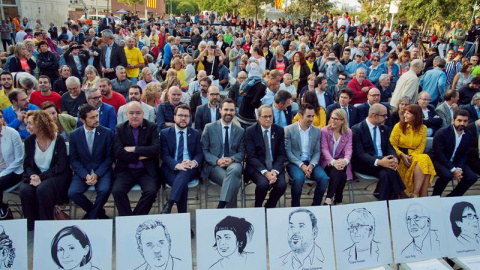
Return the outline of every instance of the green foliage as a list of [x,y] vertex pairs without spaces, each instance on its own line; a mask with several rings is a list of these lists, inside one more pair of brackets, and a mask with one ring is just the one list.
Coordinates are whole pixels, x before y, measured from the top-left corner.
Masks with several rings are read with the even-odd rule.
[[118,0],[119,3],[127,4],[125,5],[132,7],[136,5],[134,4],[138,4],[142,5],[143,4],[143,0]]
[[[358,0],[361,5],[367,16],[374,16],[381,20],[383,20],[389,18],[389,16],[388,11],[389,11],[388,7],[391,1],[392,0]],[[416,0],[411,0],[405,1],[405,0],[401,2],[401,6],[408,2],[409,3],[412,1],[418,1]]]

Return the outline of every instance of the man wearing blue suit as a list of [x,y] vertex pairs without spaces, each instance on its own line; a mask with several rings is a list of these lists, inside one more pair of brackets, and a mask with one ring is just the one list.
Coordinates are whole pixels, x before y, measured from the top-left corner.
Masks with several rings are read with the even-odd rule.
[[220,119],[220,114],[219,107],[220,95],[218,86],[211,85],[207,91],[207,96],[209,100],[208,103],[202,105],[197,107],[195,114],[195,128],[202,134],[204,129],[207,124],[215,122]]
[[[69,198],[82,208],[86,213],[84,218],[92,219],[101,218],[108,218],[103,207],[107,201],[110,193],[110,188],[112,176],[112,165],[113,161],[112,157],[113,141],[114,137],[112,132],[109,129],[99,125],[98,113],[95,107],[89,104],[84,104],[79,109],[79,116],[83,126],[76,129],[70,135],[70,155],[71,165],[74,171],[73,178],[68,193]],[[94,186],[97,193],[95,204],[86,198],[84,194],[90,186]]]
[[358,118],[357,112],[357,108],[353,105],[350,104],[350,102],[353,98],[353,93],[351,89],[348,88],[344,88],[340,90],[339,97],[339,102],[337,103],[332,104],[328,106],[326,111],[327,115],[327,120],[330,119],[331,114],[335,109],[339,109],[340,108],[346,111],[347,113],[348,123],[348,127],[351,128],[352,127],[359,122],[360,122]]
[[190,116],[191,110],[189,106],[185,104],[181,104],[176,107],[174,111],[174,119],[175,125],[162,130],[160,134],[162,163],[161,170],[168,185],[172,187],[168,202],[163,206],[162,214],[169,214],[174,204],[177,204],[178,213],[183,213],[187,212],[188,187],[188,183],[201,175],[199,167],[203,160],[203,155],[201,141],[201,134],[195,129],[188,127],[190,120]]
[[[100,90],[93,87],[85,90],[86,94],[87,103],[94,107],[97,110],[99,119],[99,125],[100,125],[109,129],[114,133],[115,132],[115,128],[117,124],[117,119],[114,107],[102,102],[102,95]],[[84,124],[79,117],[79,122],[78,126],[80,127]]]
[[274,117],[274,123],[284,128],[292,123],[292,113],[291,109],[292,97],[291,93],[285,90],[279,90],[274,97],[274,101],[272,105]]

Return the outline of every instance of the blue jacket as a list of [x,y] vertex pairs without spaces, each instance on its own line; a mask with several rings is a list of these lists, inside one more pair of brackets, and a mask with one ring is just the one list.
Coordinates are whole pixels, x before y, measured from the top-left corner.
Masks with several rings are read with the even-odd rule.
[[383,65],[379,65],[376,69],[372,69],[370,66],[366,72],[366,78],[371,82],[374,84],[378,83],[381,75],[387,73],[382,66]]
[[444,96],[445,91],[446,75],[442,69],[438,68],[434,68],[434,69],[427,71],[420,80],[419,84],[422,88],[424,92],[425,91],[429,94],[432,101],[438,100],[439,96],[442,101]]
[[[116,116],[114,107],[108,104],[104,103],[103,102],[99,110],[99,123],[100,125],[110,129],[114,134],[115,132],[115,128],[117,124],[117,118]],[[79,127],[83,126],[83,124],[78,118],[78,127]]]
[[[391,68],[391,75],[393,76],[392,83],[396,83],[398,81],[399,77],[400,67],[395,63],[394,63]],[[387,62],[383,62],[385,63],[380,64],[380,67],[385,71],[383,72],[388,74],[388,71]]]
[[[13,108],[13,104],[7,108],[3,110],[3,116],[8,126],[18,131],[22,139],[24,139],[31,134],[27,131],[26,127],[26,124],[21,122],[17,119],[17,116]],[[25,111],[35,110],[39,110],[39,109],[36,105],[30,104],[29,103],[28,109]]]

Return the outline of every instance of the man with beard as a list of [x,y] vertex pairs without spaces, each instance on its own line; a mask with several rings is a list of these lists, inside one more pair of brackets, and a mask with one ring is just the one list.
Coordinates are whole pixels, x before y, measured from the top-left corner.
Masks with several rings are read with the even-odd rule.
[[347,217],[348,228],[353,245],[342,251],[348,258],[349,263],[353,264],[358,262],[361,263],[371,261],[378,261],[380,249],[379,246],[379,242],[374,240],[375,230],[375,220],[371,212],[364,208],[358,208],[349,213]]
[[7,71],[5,71],[0,74],[0,84],[2,85],[2,89],[0,91],[0,109],[4,109],[12,105],[8,98],[8,94],[12,91],[14,90],[13,83],[13,77],[11,73]]
[[[220,109],[221,119],[206,125],[201,139],[205,161],[202,173],[202,178],[207,178],[221,186],[220,199],[217,208],[233,208],[237,207],[237,196],[242,180],[241,176],[243,167],[241,163],[244,161],[244,129],[232,123],[235,112],[235,104],[232,99],[228,98],[221,103]],[[218,92],[218,89],[214,85],[209,88],[215,87]]]
[[[130,102],[132,101],[136,101],[141,103],[142,108],[144,112],[144,119],[145,119],[153,123],[155,123],[155,111],[153,107],[143,102],[141,102],[142,90],[140,86],[136,85],[131,85],[128,89],[128,97]],[[126,121],[127,121],[126,111],[127,103],[119,108],[117,118],[117,123],[122,123]]]
[[8,97],[12,105],[9,107],[3,110],[3,117],[7,125],[12,128],[18,131],[22,139],[24,139],[30,134],[26,128],[25,118],[28,111],[33,110],[39,110],[39,108],[33,104],[29,103],[28,97],[23,91],[19,90],[15,90],[9,93]]
[[[157,123],[158,133],[160,133],[162,129],[173,126],[175,125],[174,120],[174,111],[176,107],[182,104],[180,101],[182,95],[182,91],[177,86],[173,86],[168,89],[168,96],[164,97],[169,100],[162,103],[158,106],[157,113]],[[189,125],[190,127],[190,122]]]
[[[207,95],[209,100],[207,104],[204,104],[198,107],[196,111],[195,122],[195,128],[202,134],[205,126],[209,123],[212,123],[220,119],[220,112],[218,107],[220,98],[219,88],[213,85],[208,88]],[[202,85],[205,82],[201,82]]]
[[[86,90],[85,91],[88,104],[92,105],[98,112],[99,116],[99,121],[100,125],[110,129],[114,134],[115,130],[115,126],[117,125],[117,121],[114,108],[107,104],[102,102],[102,96],[99,90],[93,87]],[[84,123],[80,120],[79,127]]]
[[474,139],[472,133],[467,129],[465,129],[468,124],[469,119],[469,115],[466,110],[460,109],[455,112],[453,125],[439,129],[434,136],[432,148],[428,153],[433,163],[436,172],[439,177],[436,182],[433,191],[432,196],[441,196],[449,181],[454,180],[458,180],[458,185],[446,196],[461,196],[477,181],[477,176],[466,163],[468,150],[469,150]]
[[[209,97],[207,92],[212,83],[211,79],[208,77],[204,77],[199,80],[200,91],[195,92],[191,97],[190,102],[190,107],[192,112],[192,116],[196,116],[196,111],[199,106],[204,105],[209,103]],[[195,117],[193,117],[193,121],[195,121]]]
[[126,104],[126,100],[124,96],[112,90],[112,86],[111,81],[107,78],[101,78],[97,83],[97,87],[100,89],[102,96],[103,101],[108,104],[114,107],[115,109],[115,113],[117,113],[119,108],[124,105]]
[[[31,103],[39,107],[42,103],[46,101],[50,101],[54,103],[57,108],[61,108],[61,96],[57,93],[52,91],[51,89],[51,85],[49,77],[45,75],[40,75],[39,80],[38,78],[39,89],[31,93],[30,98],[30,103]],[[1,80],[1,75],[0,78]]]
[[[108,218],[103,207],[107,201],[110,194],[110,188],[112,177],[112,165],[113,161],[112,156],[113,142],[114,134],[107,128],[99,125],[99,114],[96,107],[89,104],[83,104],[79,110],[79,118],[83,125],[70,133],[70,155],[71,163],[74,173],[68,192],[68,197],[86,212],[84,219]],[[92,203],[84,194],[90,186],[94,186],[97,193],[95,203]],[[95,95],[100,95],[99,91],[95,90]]]
[[167,203],[163,206],[162,214],[170,214],[173,206],[176,203],[178,213],[187,213],[188,187],[188,183],[200,176],[200,172],[199,167],[202,163],[203,159],[202,147],[200,141],[201,134],[196,130],[189,127],[190,117],[190,107],[184,103],[176,107],[174,111],[174,126],[163,129],[160,133],[162,165],[161,168],[166,183],[172,188]]
[[282,260],[282,269],[321,269],[321,266],[325,259],[322,251],[315,241],[318,234],[317,217],[309,210],[301,208],[292,211],[289,215],[288,243],[291,249],[291,251],[279,258]]
[[431,227],[431,219],[427,209],[423,205],[416,203],[412,203],[408,208],[406,214],[406,222],[407,228],[411,237],[412,237],[412,241],[402,250],[401,254],[406,257],[413,256],[427,252],[438,252],[440,248],[440,242],[438,239],[437,230],[433,230]]

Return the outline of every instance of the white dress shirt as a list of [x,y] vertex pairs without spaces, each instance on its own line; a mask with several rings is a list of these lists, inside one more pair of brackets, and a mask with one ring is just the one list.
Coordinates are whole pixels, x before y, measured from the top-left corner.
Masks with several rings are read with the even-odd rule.
[[[377,127],[376,132],[377,133],[376,136],[377,140],[376,141],[376,146],[378,151],[378,155],[381,156],[383,156],[383,154],[381,146],[381,135],[379,127],[372,124],[367,120],[366,121],[367,125],[368,125],[371,137],[373,143],[374,127]],[[376,167],[377,165],[378,159],[377,159],[374,164]]]
[[[456,152],[458,148],[462,138],[465,133],[463,130],[459,136],[457,132],[454,127],[455,142],[455,146],[454,150],[450,159],[450,163],[451,161],[452,163],[455,156]],[[450,170],[452,172],[459,168],[457,168],[455,167]]]
[[[222,128],[222,141],[224,146],[225,144],[225,131],[226,133],[225,127],[229,127],[228,130],[229,145],[230,147],[231,135],[232,125],[231,121],[229,125],[225,125],[222,121],[220,121]],[[222,157],[224,157],[223,154]]]
[[[311,127],[304,131],[301,127],[300,124],[300,122],[298,122],[298,126],[300,138],[301,151],[301,155],[300,160],[305,161],[310,161],[310,147],[309,134]],[[297,165],[300,167],[305,163],[302,162]]]

